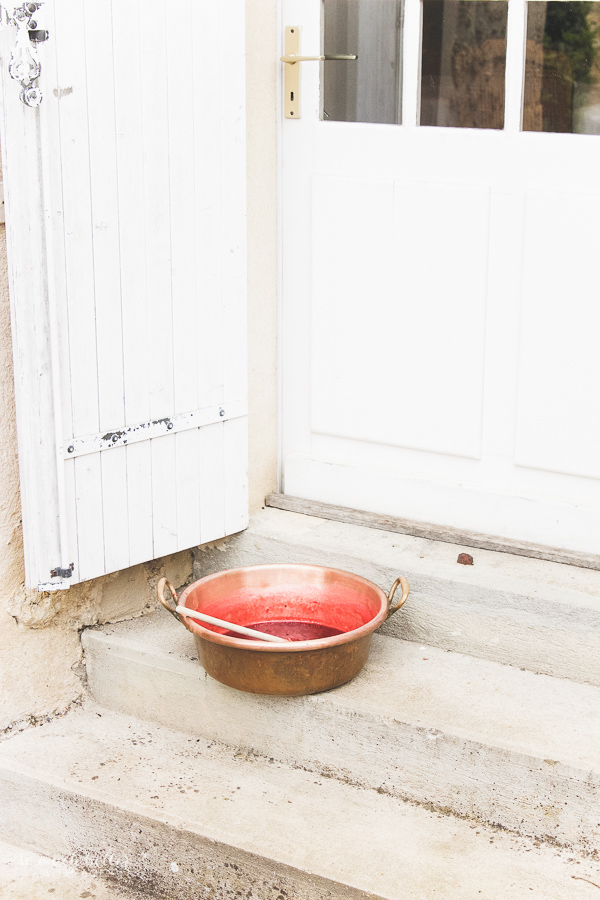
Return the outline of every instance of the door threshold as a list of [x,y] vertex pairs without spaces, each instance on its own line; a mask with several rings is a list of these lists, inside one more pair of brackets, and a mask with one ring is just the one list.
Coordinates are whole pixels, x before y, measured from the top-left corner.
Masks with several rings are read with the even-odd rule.
[[265,502],[266,506],[303,514],[431,540],[463,545],[468,547],[506,553],[590,569],[600,570],[600,555],[582,553],[577,551],[562,549],[454,528],[415,521],[291,496],[275,492],[267,495]]

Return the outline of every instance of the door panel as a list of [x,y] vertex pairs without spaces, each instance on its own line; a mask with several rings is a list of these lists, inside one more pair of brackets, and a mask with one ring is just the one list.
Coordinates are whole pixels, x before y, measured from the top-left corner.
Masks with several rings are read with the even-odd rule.
[[598,276],[597,255],[600,244],[600,194],[567,194],[560,192],[527,192],[526,199],[523,278],[520,341],[520,369],[515,457],[519,465],[596,479],[600,479],[600,421],[596,391],[600,383],[600,355],[598,351]]
[[449,184],[409,184],[396,182],[394,195],[395,221],[394,241],[397,321],[394,329],[402,377],[398,379],[398,368],[384,372],[387,379],[398,380],[399,398],[393,429],[396,445],[435,452],[477,458],[481,455],[482,408],[489,213],[489,189],[477,186],[464,188]]
[[[312,217],[313,244],[312,364],[312,429],[317,432],[424,450],[479,458],[481,451],[483,368],[489,205],[489,189],[471,188],[315,176],[313,180]],[[382,382],[397,384],[393,403],[380,387]],[[431,245],[439,248],[435,267],[431,265]],[[410,378],[398,378],[400,371],[410,372]],[[427,342],[420,340],[426,330]]]

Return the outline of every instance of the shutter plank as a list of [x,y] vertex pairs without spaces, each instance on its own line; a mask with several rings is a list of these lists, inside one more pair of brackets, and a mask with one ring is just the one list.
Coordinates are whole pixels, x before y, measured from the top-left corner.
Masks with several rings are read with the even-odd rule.
[[[6,225],[17,414],[17,424],[21,477],[21,503],[27,547],[26,578],[28,585],[34,586],[49,579],[50,567],[58,563],[60,550],[57,514],[57,484],[51,473],[56,469],[51,366],[46,285],[45,281],[42,189],[37,149],[40,138],[37,119],[28,114],[19,99],[19,87],[3,72],[3,111],[2,148],[7,213]],[[14,42],[14,33],[6,29],[1,35],[4,63]]]
[[[65,241],[62,210],[62,189],[60,161],[60,126],[59,115],[60,93],[58,83],[56,48],[45,43],[40,46],[40,60],[45,77],[45,97],[40,109],[40,147],[46,147],[46,153],[39,152],[43,181],[49,329],[52,363],[54,430],[56,449],[58,524],[60,535],[60,556],[56,563],[66,570],[72,566],[78,573],[78,552],[75,509],[74,466],[65,465],[63,458],[64,447],[68,445],[72,427],[72,399],[70,387],[70,370],[68,342],[63,339],[69,330],[66,306],[65,261]],[[55,31],[55,23],[51,17],[49,26]]]
[[177,476],[176,483],[177,525],[177,548],[181,550],[200,543],[200,470],[198,461],[199,449],[200,429],[193,429],[175,435]]
[[195,53],[193,63],[193,95],[195,123],[195,182],[198,187],[195,198],[195,209],[197,240],[198,350],[199,405],[203,407],[223,403],[223,367],[222,244],[223,217],[221,199],[222,186],[220,109],[221,99],[221,4],[195,4],[193,6],[193,33],[198,34],[214,33],[219,28],[219,40],[205,41],[201,53]]
[[153,537],[153,557],[158,558],[176,552],[178,548],[177,535],[177,478],[175,444],[175,434],[151,439],[151,453],[152,475],[151,487],[152,491]]
[[[96,335],[96,306],[94,272],[93,221],[91,203],[92,178],[90,166],[89,121],[84,15],[84,4],[81,0],[69,4],[57,3],[55,8],[57,65],[59,109],[62,226],[64,245],[64,317],[67,323],[69,367],[72,419],[71,423],[63,422],[63,432],[68,442],[71,437],[97,432],[100,428],[99,403],[98,359]],[[74,475],[78,560],[78,579],[84,581],[105,573],[101,459],[89,457],[75,460]]]
[[168,72],[168,117],[170,204],[171,273],[173,317],[174,369],[174,410],[176,414],[197,409],[199,405],[198,380],[198,349],[196,341],[198,314],[196,271],[195,203],[196,185],[194,160],[195,150],[195,133],[193,83],[194,35],[187,25],[192,19],[192,2],[184,0],[179,5],[177,16],[169,15],[167,19],[166,41]]
[[[113,4],[113,34],[115,89],[116,150],[119,192],[120,262],[122,301],[125,412],[126,424],[131,426],[150,420],[149,383],[149,349],[147,297],[148,293],[146,255],[145,204],[153,202],[151,187],[146,193],[143,162],[144,144],[143,136],[141,36],[139,3],[123,3],[117,0]],[[138,558],[141,551],[137,537],[132,545],[132,558]],[[122,90],[121,85],[127,85],[127,90]]]
[[112,450],[99,454],[101,462],[103,524],[104,562],[106,573],[130,567],[129,537],[129,517],[127,479],[127,447],[117,447]]
[[94,286],[93,234],[90,190],[91,178],[89,161],[88,116],[83,10],[82,0],[74,0],[70,4],[56,3],[56,39],[58,86],[60,94],[60,129],[62,184],[62,203],[65,257],[65,280],[69,335],[69,374],[73,415],[71,436],[95,433],[99,430],[98,387],[98,364],[96,348],[96,318]]
[[232,534],[243,530],[248,524],[248,491],[247,468],[247,421],[243,418],[238,418],[224,423],[224,444],[225,534]]
[[150,418],[156,419],[171,415],[174,407],[172,306],[169,168],[167,61],[165,37],[169,6],[162,0],[149,0],[144,5],[143,23],[142,64],[143,161],[144,170],[145,207],[147,303],[149,327],[148,338],[150,397]]
[[200,432],[200,491],[201,513],[201,535],[200,542],[205,543],[222,537],[225,533],[225,505],[224,501],[225,483],[224,460],[224,423],[218,423],[204,427]]
[[115,134],[115,120],[112,30],[112,12],[110,3],[96,3],[84,5],[85,62],[86,67],[92,228],[96,340],[98,363],[99,431],[116,430],[125,424],[124,403],[119,228],[119,202],[117,176],[117,152]]
[[127,494],[129,518],[128,525],[128,536],[130,559],[130,566],[144,562],[154,557],[153,544],[153,509],[152,486],[152,466],[150,441],[127,445]]
[[[230,41],[235,46],[244,46],[245,22],[242,15],[227,17],[227,27],[221,29],[221,151],[222,165],[221,202],[223,210],[234,209],[241,199],[245,210],[246,178],[244,160],[244,143],[242,135],[245,125],[244,56],[231,55],[229,51]],[[224,215],[222,236],[224,364],[224,400],[229,400],[246,393],[247,349],[247,337],[244,305],[239,301],[245,295],[246,277],[246,263],[245,250],[246,228],[245,217]]]
[[105,573],[104,536],[102,481],[100,453],[95,453],[75,459],[75,476],[76,510],[79,554],[79,579],[84,582]]
[[65,503],[67,519],[67,527],[69,538],[68,555],[67,559],[62,562],[67,565],[73,564],[74,566],[72,577],[74,584],[83,579],[80,578],[79,545],[79,537],[77,523],[77,506],[75,464],[76,464],[76,459],[68,459],[64,461],[64,477]]

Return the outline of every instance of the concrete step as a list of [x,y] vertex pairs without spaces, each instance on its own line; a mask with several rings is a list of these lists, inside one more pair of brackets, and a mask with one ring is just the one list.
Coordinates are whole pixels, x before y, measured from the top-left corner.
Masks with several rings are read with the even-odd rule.
[[449,900],[586,900],[600,882],[599,861],[575,858],[570,853],[404,803],[392,797],[277,763],[273,760],[129,718],[89,705],[59,720],[22,733],[0,745],[0,836],[27,849],[44,847],[46,853],[77,866],[147,890],[153,897],[182,900],[252,898],[256,900],[395,900],[441,898]]
[[[247,531],[196,551],[194,579],[226,568],[265,563],[312,563],[340,568],[362,575],[387,590],[399,573],[405,575],[411,584],[411,596],[404,609],[381,628],[381,633],[559,677],[600,686],[600,571],[418,538],[269,508],[254,515]],[[457,565],[457,555],[464,550],[474,557],[474,566]]]
[[83,636],[89,684],[96,701],[117,711],[263,755],[284,763],[397,798],[405,798],[434,808],[593,853],[600,851],[600,689],[377,634],[366,667],[353,682],[326,693],[296,698],[267,697],[234,691],[209,678],[197,662],[194,638],[162,609],[147,618],[86,631]]
[[120,900],[135,900],[142,897],[141,893],[127,889],[91,874],[76,869],[72,866],[49,858],[35,852],[0,842],[0,897],[5,900],[50,900],[54,894],[56,900]]

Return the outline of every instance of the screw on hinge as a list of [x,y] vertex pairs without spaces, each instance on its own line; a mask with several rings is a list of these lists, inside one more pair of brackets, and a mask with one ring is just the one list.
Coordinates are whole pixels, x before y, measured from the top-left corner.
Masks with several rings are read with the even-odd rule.
[[74,569],[74,563],[71,563],[69,568],[64,568],[58,567],[51,569],[51,577],[70,578]]

